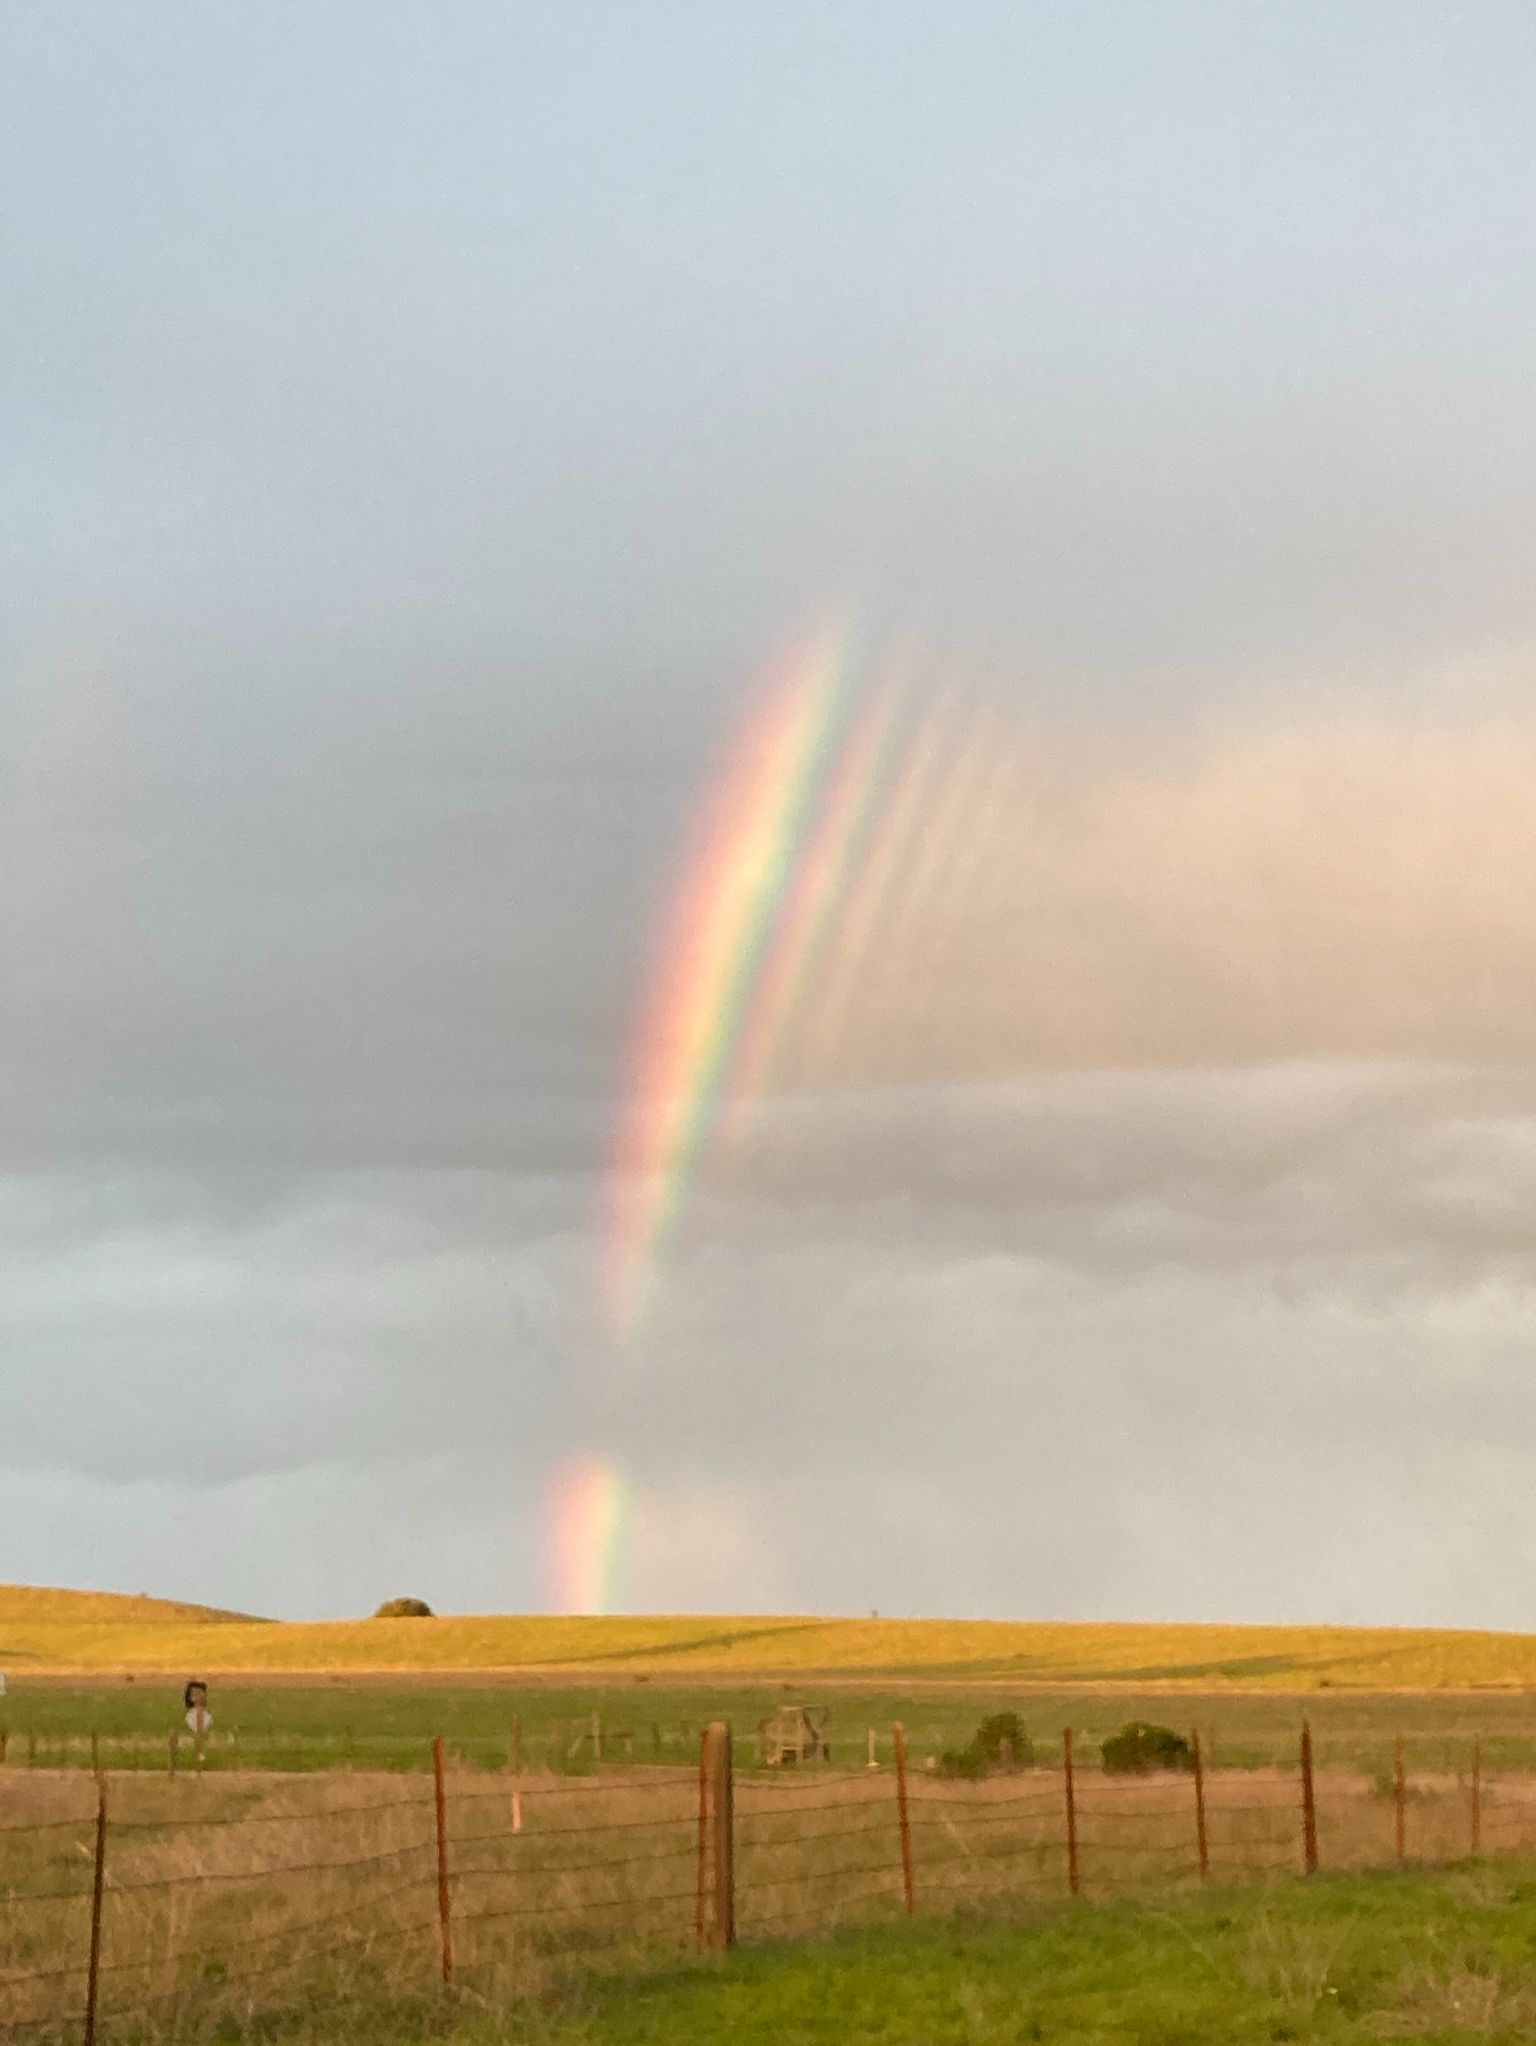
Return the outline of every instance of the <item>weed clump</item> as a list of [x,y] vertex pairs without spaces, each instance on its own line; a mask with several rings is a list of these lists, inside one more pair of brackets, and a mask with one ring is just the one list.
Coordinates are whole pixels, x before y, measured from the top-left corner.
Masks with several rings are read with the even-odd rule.
[[432,1610],[426,1602],[417,1598],[402,1597],[387,1600],[377,1609],[373,1617],[379,1619],[410,1617],[434,1617]]
[[1171,1728],[1147,1722],[1132,1721],[1105,1740],[1101,1750],[1103,1770],[1108,1774],[1147,1774],[1159,1771],[1193,1769],[1193,1755],[1189,1742]]

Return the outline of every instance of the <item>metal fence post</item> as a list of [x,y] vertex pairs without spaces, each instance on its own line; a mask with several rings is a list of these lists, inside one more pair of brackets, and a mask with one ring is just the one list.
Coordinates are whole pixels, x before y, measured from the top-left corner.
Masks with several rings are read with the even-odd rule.
[[1300,1760],[1302,1787],[1303,1851],[1304,1870],[1308,1875],[1315,1873],[1318,1867],[1318,1848],[1311,1726],[1305,1720],[1302,1726]]
[[441,1973],[444,1987],[451,1987],[453,1968],[450,1881],[448,1853],[444,1749],[443,1738],[439,1734],[433,1741],[434,1796],[436,1831],[438,1905],[441,1943]]
[[84,2024],[84,2046],[95,2046],[97,2018],[107,1827],[107,1782],[104,1774],[97,1774],[97,1799],[86,2006]]
[[1197,1857],[1200,1880],[1207,1881],[1209,1873],[1209,1857],[1202,1754],[1199,1730],[1195,1728],[1191,1736],[1191,1749],[1194,1787]]
[[1404,1739],[1398,1734],[1394,1744],[1394,1777],[1393,1781],[1395,1856],[1401,1864],[1406,1858],[1406,1777]]
[[1482,1762],[1482,1746],[1481,1735],[1476,1735],[1473,1741],[1471,1783],[1470,1834],[1470,1852],[1476,1856],[1481,1848]]
[[909,1915],[915,1911],[915,1885],[908,1795],[906,1738],[904,1726],[898,1721],[892,1729],[900,1854],[905,1908]]

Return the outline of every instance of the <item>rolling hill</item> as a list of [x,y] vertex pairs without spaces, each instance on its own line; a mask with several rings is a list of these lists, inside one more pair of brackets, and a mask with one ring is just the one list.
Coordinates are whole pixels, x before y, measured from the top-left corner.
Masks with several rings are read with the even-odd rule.
[[152,1598],[0,1586],[0,1668],[12,1674],[173,1672],[193,1663],[212,1674],[454,1673],[767,1678],[783,1673],[941,1680],[1162,1684],[1272,1690],[1536,1687],[1536,1636],[1470,1631],[1371,1628],[856,1619],[773,1616],[720,1618],[489,1616],[407,1620],[283,1623]]

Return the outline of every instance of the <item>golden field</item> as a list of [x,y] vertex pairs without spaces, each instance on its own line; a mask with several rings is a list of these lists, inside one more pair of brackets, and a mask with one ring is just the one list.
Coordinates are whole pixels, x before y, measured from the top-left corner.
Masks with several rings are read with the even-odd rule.
[[1281,1691],[1536,1687],[1536,1635],[1451,1630],[1123,1623],[1097,1624],[793,1617],[615,1617],[479,1616],[417,1620],[280,1623],[147,1598],[0,1586],[0,1668],[16,1675],[177,1671],[193,1663],[210,1674],[507,1672],[605,1676],[730,1674],[742,1679],[786,1673],[1030,1683],[1157,1684]]

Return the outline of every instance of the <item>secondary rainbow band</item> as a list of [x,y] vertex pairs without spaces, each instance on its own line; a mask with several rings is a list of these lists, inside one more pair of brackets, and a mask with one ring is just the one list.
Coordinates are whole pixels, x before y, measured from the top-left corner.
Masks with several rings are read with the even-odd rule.
[[554,1603],[568,1614],[602,1614],[616,1609],[622,1602],[621,1572],[628,1505],[627,1489],[615,1465],[600,1457],[586,1457],[570,1463],[557,1478],[552,1502],[551,1529]]
[[878,771],[890,736],[895,702],[893,689],[873,691],[854,719],[825,779],[821,798],[789,888],[747,1012],[740,1027],[726,1091],[732,1116],[739,1123],[758,1099],[778,1049],[787,1034],[819,960],[855,847],[860,844]]
[[630,1109],[610,1174],[611,1212],[607,1288],[610,1322],[620,1333],[631,1331],[642,1312],[649,1283],[697,1163],[727,1096],[738,1044],[793,881],[806,831],[816,814],[845,714],[847,658],[844,636],[825,632],[803,647],[767,691],[731,757],[724,779],[707,809],[679,892],[658,975],[639,1036]]

